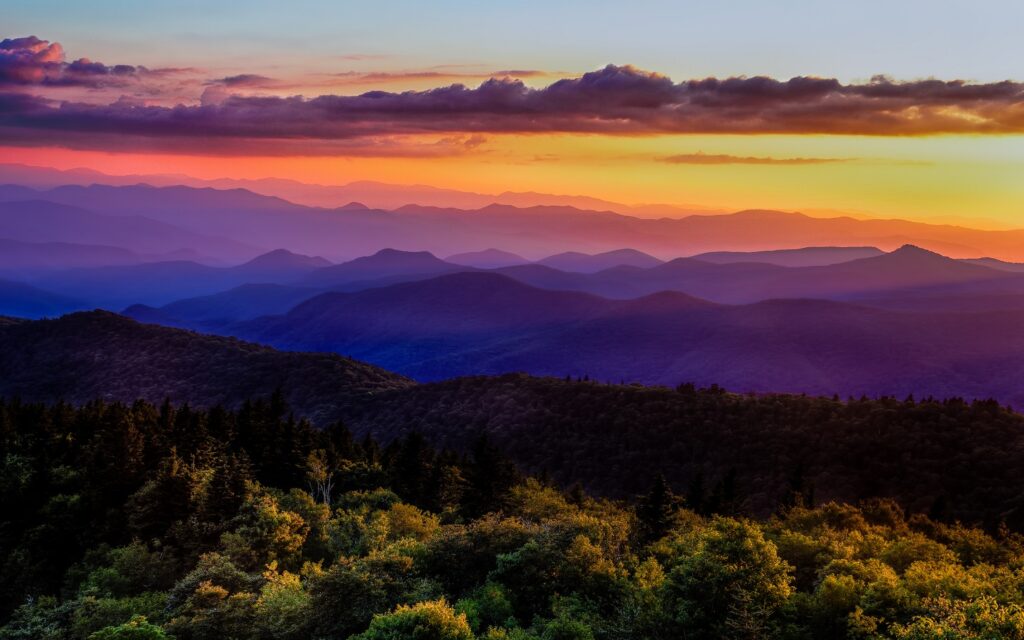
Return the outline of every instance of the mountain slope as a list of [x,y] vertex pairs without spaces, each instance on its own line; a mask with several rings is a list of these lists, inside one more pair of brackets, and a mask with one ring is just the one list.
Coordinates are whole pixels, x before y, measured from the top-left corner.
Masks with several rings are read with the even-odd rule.
[[[754,262],[733,262],[718,264],[692,258],[680,258],[649,269],[618,267],[572,280],[561,279],[561,288],[584,291],[611,297],[627,297],[667,290],[681,291],[701,298],[726,303],[741,304],[776,298],[815,298],[847,300],[868,296],[879,297],[882,293],[927,288],[932,296],[945,289],[959,293],[1024,292],[1024,279],[1021,275],[949,258],[908,244],[887,254],[824,266],[790,267]],[[543,280],[533,280],[533,284],[547,286]]]
[[294,253],[285,249],[277,249],[254,258],[246,263],[233,267],[233,271],[243,277],[253,279],[254,283],[261,278],[268,277],[275,279],[286,277],[297,277],[319,269],[331,266],[331,262],[319,256],[308,256]]
[[[216,267],[185,260],[154,262],[134,265],[68,270],[46,274],[38,279],[40,286],[67,295],[75,295],[89,300],[92,305],[109,309],[121,309],[131,304],[164,305],[179,300],[216,294],[232,288],[251,283],[282,284],[291,283],[330,265],[325,259],[300,255],[284,250],[276,250],[234,267]],[[252,317],[253,311],[241,309],[233,318]],[[259,311],[258,305],[253,309]]]
[[991,258],[977,258],[973,259],[966,259],[962,261],[995,269],[1012,272],[1024,273],[1024,263],[1016,262],[1008,262]]
[[0,315],[29,318],[34,318],[59,315],[73,311],[84,309],[88,306],[81,301],[37,288],[20,282],[0,279]]
[[840,263],[862,258],[875,257],[885,253],[874,247],[804,247],[806,248],[743,252],[718,251],[694,255],[693,259],[720,264],[740,262],[753,262],[792,267],[821,266]]
[[421,360],[430,361],[443,352],[456,352],[469,345],[489,344],[520,332],[531,332],[577,320],[607,309],[614,303],[588,294],[540,290],[493,273],[458,273],[420,281],[351,293],[327,293],[304,302],[283,316],[267,317],[229,327],[227,331],[253,340],[291,349],[336,351],[358,357],[367,353],[384,367],[402,367]]
[[384,441],[416,431],[437,445],[459,448],[483,434],[530,472],[549,472],[562,487],[579,481],[588,491],[628,499],[647,492],[653,477],[660,472],[680,492],[702,480],[706,496],[729,475],[753,512],[767,515],[792,488],[796,478],[813,486],[817,502],[891,496],[913,511],[929,511],[939,496],[964,522],[995,521],[986,505],[1017,526],[1024,521],[1024,510],[1016,480],[1024,460],[1024,417],[983,401],[972,406],[961,401],[839,400],[774,394],[755,396],[727,393],[717,388],[676,390],[575,382],[513,374],[501,376],[460,378],[377,395],[364,404],[347,423],[360,435],[369,433]]
[[60,242],[24,242],[0,237],[0,272],[8,274],[34,274],[47,270],[133,264],[143,261],[141,256],[127,249],[110,246]]
[[485,250],[461,253],[446,257],[443,261],[454,264],[485,269],[490,269],[528,264],[528,260],[514,253],[491,248]]
[[144,216],[128,215],[122,216],[102,214],[77,206],[40,200],[0,202],[0,237],[27,242],[56,242],[113,246],[148,254],[161,254],[178,249],[190,249],[202,254],[231,259],[249,259],[256,253],[252,248],[237,241],[198,233]]
[[178,300],[155,309],[144,305],[134,305],[124,310],[123,314],[139,321],[204,330],[214,330],[236,322],[254,319],[261,316],[283,314],[302,302],[320,294],[318,290],[277,284],[247,284],[214,294]]
[[1024,312],[1014,308],[981,313],[906,313],[820,300],[777,300],[745,305],[718,305],[670,291],[623,302],[575,292],[538,290],[494,273],[463,273],[349,294],[325,294],[303,303],[284,316],[262,318],[225,329],[235,335],[289,349],[339,351],[425,381],[464,375],[524,371],[540,375],[587,376],[600,380],[674,385],[686,381],[723,384],[738,391],[775,391],[849,395],[871,394],[993,397],[1024,405],[1024,391],[1017,382],[1024,377]]
[[446,273],[465,270],[465,267],[443,261],[426,251],[408,252],[389,248],[381,250],[372,255],[362,257],[340,264],[319,269],[301,280],[302,285],[326,288],[358,282],[367,282],[391,278],[431,276]]
[[236,406],[247,398],[269,395],[279,388],[294,410],[320,423],[337,419],[345,409],[362,396],[409,385],[407,379],[372,366],[336,355],[281,352],[255,344],[152,325],[147,325],[107,312],[75,313],[55,320],[26,321],[0,326],[0,395],[35,401],[67,400],[76,404],[98,398],[128,402],[141,398],[160,403],[164,398],[204,406],[223,405]]
[[593,273],[614,267],[625,266],[644,268],[648,268],[660,265],[663,261],[647,254],[633,249],[620,249],[596,254],[588,254],[577,252],[566,252],[550,256],[536,262],[539,264],[564,271],[586,273]]

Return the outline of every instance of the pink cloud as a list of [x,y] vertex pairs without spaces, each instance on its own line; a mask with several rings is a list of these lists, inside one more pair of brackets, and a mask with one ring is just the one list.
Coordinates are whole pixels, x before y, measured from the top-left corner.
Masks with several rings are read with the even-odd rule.
[[[834,78],[802,77],[781,80],[765,77],[706,78],[676,82],[666,76],[628,66],[610,66],[535,89],[516,78],[542,72],[523,70],[486,80],[472,88],[459,83],[421,91],[372,91],[357,95],[324,95],[314,98],[236,95],[235,89],[281,88],[280,81],[258,74],[243,74],[207,81],[201,103],[172,106],[125,100],[104,104],[52,100],[48,86],[105,86],[131,78],[163,73],[129,65],[110,66],[84,59],[64,63],[61,46],[31,37],[0,41],[0,93],[0,140],[9,144],[60,144],[91,148],[120,147],[127,140],[152,147],[204,153],[245,149],[249,153],[282,153],[282,149],[308,148],[311,153],[349,153],[358,148],[393,150],[395,139],[426,134],[443,139],[477,140],[489,134],[572,133],[627,135],[728,133],[733,134],[845,134],[891,136],[960,133],[983,134],[1024,133],[1024,84],[1010,81],[976,84],[960,80],[919,80],[902,82],[879,76],[865,83],[845,84]],[[776,164],[833,161],[829,159],[798,158],[786,159],[683,156],[664,159],[669,162]],[[450,73],[430,71],[353,73],[361,82],[452,78]],[[26,87],[37,87],[35,97],[24,93]],[[475,143],[454,145],[464,149],[479,146]]]

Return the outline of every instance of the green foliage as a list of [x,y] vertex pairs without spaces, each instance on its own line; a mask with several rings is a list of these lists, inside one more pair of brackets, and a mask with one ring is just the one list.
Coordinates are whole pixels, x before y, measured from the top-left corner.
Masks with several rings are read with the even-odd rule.
[[915,617],[908,625],[893,625],[892,630],[893,638],[900,640],[986,640],[990,639],[1013,640],[1024,640],[1024,609],[1019,604],[1001,605],[992,597],[968,601],[934,600],[926,603],[927,614]]
[[90,635],[87,640],[169,640],[170,638],[161,627],[151,624],[142,616],[135,616],[130,621],[123,624],[104,628]]
[[[579,487],[567,494],[537,479],[519,477],[488,441],[468,440],[465,457],[433,449],[417,436],[382,447],[370,439],[357,443],[340,424],[322,432],[292,418],[279,397],[231,411],[94,403],[78,408],[0,402],[7,427],[0,436],[0,499],[9,517],[0,528],[1,640],[91,640],[95,639],[260,640],[435,638],[508,640],[747,639],[1024,639],[1024,538],[1006,526],[983,528],[937,521],[886,499],[812,506],[798,500],[763,520],[714,514],[710,505],[733,502],[726,488],[691,486],[687,496],[704,496],[693,505],[678,499],[667,481],[657,483],[633,503],[589,497]],[[115,456],[134,456],[118,474]],[[458,491],[438,478],[459,478]]]
[[498,584],[488,582],[477,589],[473,593],[457,602],[454,609],[459,613],[465,614],[470,626],[476,633],[493,627],[510,626],[515,626],[514,610],[504,587]]
[[353,640],[473,640],[474,636],[467,622],[465,615],[457,614],[442,600],[418,603],[412,606],[400,606],[392,613],[375,616],[367,631],[353,637]]
[[761,530],[753,524],[726,518],[716,518],[706,525],[685,534],[671,545],[671,554],[667,561],[669,569],[663,588],[668,623],[678,629],[681,634],[698,638],[756,638],[765,635],[770,622],[792,593],[790,566],[778,556],[776,546],[765,538]]
[[87,596],[78,600],[71,624],[70,635],[75,638],[86,638],[101,630],[129,623],[139,616],[155,623],[162,623],[166,621],[167,594],[157,592],[147,592],[138,595],[120,598],[99,598]]

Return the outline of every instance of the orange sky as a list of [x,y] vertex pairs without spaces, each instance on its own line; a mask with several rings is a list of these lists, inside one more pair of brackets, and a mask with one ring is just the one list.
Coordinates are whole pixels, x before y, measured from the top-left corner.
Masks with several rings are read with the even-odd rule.
[[[629,204],[652,203],[695,205],[732,210],[761,207],[788,210],[833,210],[938,221],[970,221],[976,226],[1024,226],[1024,146],[1017,137],[942,137],[899,139],[834,136],[658,136],[638,138],[610,138],[574,135],[520,136],[492,136],[470,151],[455,150],[422,157],[304,157],[214,156],[80,151],[55,148],[0,148],[0,161],[68,169],[85,167],[112,174],[184,174],[203,179],[279,177],[320,184],[342,184],[357,180],[428,185],[486,193],[510,190],[593,196]],[[697,156],[702,153],[749,158],[828,158],[834,162],[782,165],[760,164],[700,164],[664,162],[661,158],[677,155]],[[426,147],[437,144],[437,137],[415,141]]]
[[[732,210],[751,208],[853,212],[881,216],[1024,228],[1024,83],[1000,79],[1001,66],[980,80],[967,78],[859,76],[846,56],[832,61],[850,77],[810,71],[805,75],[669,75],[661,69],[621,64],[597,65],[559,54],[558,38],[549,42],[547,59],[518,48],[473,59],[443,56],[435,43],[410,52],[332,50],[331,42],[298,42],[288,51],[252,52],[255,36],[223,41],[231,55],[182,51],[165,43],[159,52],[124,41],[119,49],[103,38],[77,38],[67,43],[27,35],[0,40],[0,161],[62,168],[88,168],[111,174],[183,174],[199,178],[285,178],[320,184],[343,184],[358,180],[425,185],[483,193],[527,191],[596,197],[628,204],[664,203]],[[18,18],[26,30],[51,16],[46,11],[21,10]],[[720,56],[721,70],[731,73],[740,61],[758,58]],[[685,74],[668,55],[659,58],[666,67]],[[648,62],[639,39],[630,54]],[[474,50],[487,51],[483,37]]]

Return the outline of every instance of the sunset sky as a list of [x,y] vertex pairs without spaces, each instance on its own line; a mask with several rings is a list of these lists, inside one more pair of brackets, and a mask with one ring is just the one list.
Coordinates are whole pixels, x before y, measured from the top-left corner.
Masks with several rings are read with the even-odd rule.
[[198,177],[281,177],[331,185],[366,179],[489,192],[510,190],[589,195],[629,203],[679,203],[731,209],[760,208],[822,210],[1024,226],[1024,86],[1022,77],[1024,4],[1017,2],[948,2],[772,3],[583,2],[425,3],[248,2],[242,11],[233,3],[96,1],[81,4],[38,0],[5,6],[0,48],[0,161],[66,168],[85,167],[112,173],[182,173]]

